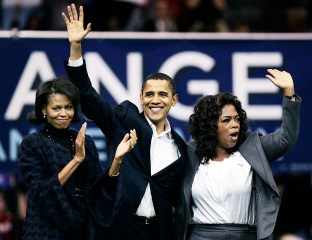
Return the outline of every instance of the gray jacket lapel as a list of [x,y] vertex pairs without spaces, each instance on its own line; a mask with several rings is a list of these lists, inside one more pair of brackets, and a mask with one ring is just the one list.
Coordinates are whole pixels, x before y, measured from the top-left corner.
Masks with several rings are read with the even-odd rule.
[[260,143],[259,133],[257,132],[252,132],[248,137],[244,143],[239,147],[239,150],[242,155],[251,166],[254,171],[259,175],[261,179],[275,191],[278,193],[278,192],[269,164]]

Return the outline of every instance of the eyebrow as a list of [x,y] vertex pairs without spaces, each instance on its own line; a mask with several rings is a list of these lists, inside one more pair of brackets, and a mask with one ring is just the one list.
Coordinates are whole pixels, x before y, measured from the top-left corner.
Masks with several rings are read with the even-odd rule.
[[54,104],[50,104],[54,107],[57,107],[55,106],[59,107],[66,106],[64,107],[71,105],[73,105],[73,103],[68,103],[64,105]]
[[156,93],[161,94],[165,94],[169,95],[169,92],[165,91],[156,91],[150,90],[152,91],[146,91],[145,94],[150,93]]
[[[220,118],[232,118],[232,116],[231,116],[225,115],[227,116],[220,116]],[[238,114],[233,117],[234,118],[240,117],[239,116],[239,114]]]

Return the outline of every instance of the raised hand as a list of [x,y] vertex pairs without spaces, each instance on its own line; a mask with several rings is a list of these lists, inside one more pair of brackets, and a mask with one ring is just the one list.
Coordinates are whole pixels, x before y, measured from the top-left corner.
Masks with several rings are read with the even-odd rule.
[[280,71],[276,69],[268,69],[267,71],[272,75],[266,75],[267,78],[275,85],[284,91],[284,95],[287,96],[292,96],[295,92],[294,87],[294,83],[292,77],[288,72],[284,71]]
[[62,12],[62,16],[66,24],[68,33],[68,38],[70,43],[80,43],[84,38],[91,30],[91,23],[88,23],[86,29],[84,29],[84,13],[83,8],[81,5],[79,8],[79,16],[76,9],[76,8],[74,4],[69,5],[67,8],[69,19],[64,12]]

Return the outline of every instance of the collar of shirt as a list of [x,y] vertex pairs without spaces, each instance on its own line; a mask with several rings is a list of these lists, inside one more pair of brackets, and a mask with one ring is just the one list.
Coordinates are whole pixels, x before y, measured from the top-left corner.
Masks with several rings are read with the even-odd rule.
[[158,137],[166,136],[167,139],[172,140],[171,127],[169,122],[167,118],[165,124],[165,130],[161,133],[158,135],[156,130],[156,126],[150,121],[150,119],[145,116],[145,117],[152,129],[153,133],[153,138]]

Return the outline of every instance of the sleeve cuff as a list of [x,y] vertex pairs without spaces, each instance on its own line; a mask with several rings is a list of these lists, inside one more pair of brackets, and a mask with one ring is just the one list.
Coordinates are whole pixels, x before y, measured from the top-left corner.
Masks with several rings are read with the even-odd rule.
[[82,55],[80,58],[76,60],[71,60],[69,57],[68,62],[68,66],[73,67],[78,67],[83,65],[83,60]]

